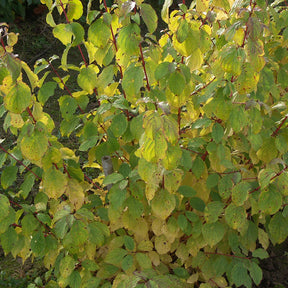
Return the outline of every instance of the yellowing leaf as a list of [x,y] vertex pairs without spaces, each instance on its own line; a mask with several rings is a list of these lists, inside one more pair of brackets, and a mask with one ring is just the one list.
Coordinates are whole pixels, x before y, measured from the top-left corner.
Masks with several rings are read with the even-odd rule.
[[56,199],[60,197],[65,191],[67,186],[68,181],[67,180],[67,176],[62,173],[61,171],[55,169],[55,168],[51,168],[44,172],[43,183],[43,188],[48,197]]
[[82,16],[83,12],[83,6],[80,0],[70,0],[69,2],[67,16],[70,22],[71,21],[74,19],[77,20]]
[[90,65],[87,67],[82,68],[78,76],[77,81],[79,86],[84,90],[91,94],[93,93],[93,89],[97,86],[97,74],[95,70],[94,65]]
[[85,197],[84,193],[83,188],[79,182],[75,179],[69,179],[66,191],[67,196],[68,196],[71,203],[74,207],[76,211],[77,210],[81,208],[84,202],[84,197]]
[[73,272],[76,262],[71,256],[67,255],[61,260],[59,268],[61,276],[65,278],[66,278]]
[[209,224],[207,223],[202,226],[202,233],[205,241],[207,241],[208,245],[211,247],[215,246],[215,245],[223,239],[225,232],[225,227],[222,223],[218,222],[214,222],[216,223],[211,223]]
[[22,116],[19,114],[15,114],[10,112],[10,116],[11,118],[10,123],[13,127],[17,128],[21,128],[24,124],[24,122]]
[[203,57],[200,49],[198,48],[194,50],[192,54],[185,59],[185,64],[189,67],[191,72],[195,70],[200,69],[203,63]]
[[225,218],[227,223],[231,228],[235,229],[240,230],[245,223],[246,221],[246,211],[243,206],[236,206],[236,205],[232,203],[226,208],[225,213]]
[[211,1],[207,0],[196,0],[196,11],[200,13],[204,12],[208,12],[207,11],[209,7],[209,2]]
[[151,204],[152,214],[161,219],[165,220],[172,212],[175,208],[176,206],[176,202],[175,195],[171,194],[166,190],[165,189],[161,189],[161,190],[157,192],[154,198],[152,199]]
[[150,33],[152,33],[156,30],[158,22],[158,18],[156,13],[154,9],[153,9],[151,5],[145,3],[140,5],[140,14]]
[[23,112],[31,103],[32,98],[31,97],[31,92],[28,85],[21,81],[17,81],[14,85],[12,85],[7,93],[4,98],[4,105],[6,109],[14,113],[19,114]]
[[169,252],[171,248],[171,244],[164,235],[160,235],[155,237],[155,248],[159,255],[164,254],[165,254]]
[[23,157],[29,160],[34,163],[38,163],[39,165],[43,155],[44,155],[48,148],[48,140],[45,134],[44,135],[40,132],[35,129],[30,136],[28,135],[24,136],[20,144],[21,150]]

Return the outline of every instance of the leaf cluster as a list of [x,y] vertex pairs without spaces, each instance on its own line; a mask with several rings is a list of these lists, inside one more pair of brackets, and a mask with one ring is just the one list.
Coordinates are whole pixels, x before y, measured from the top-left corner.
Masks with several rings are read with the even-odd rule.
[[[0,195],[0,241],[5,252],[26,259],[31,256],[41,258],[48,271],[45,278],[47,288],[132,287],[222,287],[259,285],[263,277],[258,260],[268,257],[267,249],[269,245],[284,242],[288,235],[288,159],[287,134],[288,11],[277,2],[267,6],[265,1],[196,0],[188,7],[183,4],[170,13],[172,1],[166,0],[160,14],[167,26],[158,39],[155,35],[158,17],[152,6],[141,0],[131,1],[116,0],[111,7],[103,0],[98,10],[93,10],[92,0],[88,1],[87,15],[83,16],[83,3],[79,0],[41,0],[49,9],[46,19],[56,37],[65,47],[62,56],[38,60],[32,69],[14,54],[13,49],[18,37],[4,25],[1,29],[0,66],[0,114],[5,132],[18,140],[10,145],[0,144],[1,185],[5,192]],[[59,124],[46,111],[46,104],[53,100],[56,88],[61,91],[58,101],[61,118]],[[72,64],[68,55],[74,50],[78,50],[83,60],[79,65]],[[70,74],[75,76],[75,89],[71,91],[67,85]],[[73,136],[73,147],[63,140]],[[86,27],[77,20],[86,16]],[[27,197],[33,197],[31,205],[26,204]],[[144,24],[147,34],[140,31]],[[64,17],[54,17],[57,12]]]

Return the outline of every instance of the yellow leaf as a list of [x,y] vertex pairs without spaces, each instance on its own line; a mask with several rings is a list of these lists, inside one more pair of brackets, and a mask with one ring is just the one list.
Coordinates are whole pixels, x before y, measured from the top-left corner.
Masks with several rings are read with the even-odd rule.
[[21,128],[24,124],[23,118],[22,118],[21,114],[16,114],[11,112],[9,113],[11,118],[10,123],[13,127],[17,128]]
[[84,200],[85,195],[83,189],[83,188],[79,182],[75,179],[69,179],[67,188],[66,193],[69,198],[70,201],[74,207],[75,210],[77,210],[83,206]]
[[207,0],[196,0],[196,10],[198,13],[207,12],[207,11],[209,7],[209,2],[211,1]]
[[188,67],[189,67],[191,72],[195,70],[200,69],[203,63],[203,57],[200,49],[198,47],[190,56],[186,58],[185,62]]
[[51,198],[57,199],[58,198],[65,192],[67,183],[67,175],[65,175],[60,171],[55,169],[55,168],[51,168],[44,172],[43,183],[43,188],[48,197]]

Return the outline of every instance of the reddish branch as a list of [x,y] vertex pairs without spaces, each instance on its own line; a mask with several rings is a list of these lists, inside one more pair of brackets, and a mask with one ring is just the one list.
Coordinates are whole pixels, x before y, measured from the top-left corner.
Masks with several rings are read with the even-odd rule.
[[147,85],[147,90],[150,91],[150,88],[149,81],[146,69],[144,58],[142,47],[141,43],[139,43],[140,52],[141,56],[141,60],[145,76]]
[[[283,169],[272,177],[271,177],[269,182],[270,182],[281,175],[283,173],[288,169],[288,166],[285,166]],[[261,186],[259,186],[257,187],[248,193],[250,194],[256,191],[260,190]]]
[[[49,60],[48,59],[48,63],[57,77],[58,78],[65,89],[72,98],[74,98],[71,92],[67,86],[65,84],[63,80],[55,68]],[[77,104],[78,107],[82,114],[84,114],[85,113],[82,108],[81,108],[79,104]]]
[[[112,37],[113,44],[115,49],[115,52],[119,51],[118,50],[117,43],[115,35],[113,31],[113,28],[111,24],[110,25],[110,29]],[[118,64],[117,64],[119,68],[121,79],[123,79],[123,72],[122,67]],[[107,5],[106,0],[103,0],[104,5],[106,12],[107,13],[108,13],[108,9]],[[123,93],[125,100],[126,98],[126,94],[124,90],[123,89]]]
[[197,90],[191,93],[190,96],[192,96],[198,93],[204,89],[212,83],[216,78],[217,77],[213,77],[210,81],[203,86]]
[[35,124],[37,122],[32,113],[29,107],[26,108],[26,109],[28,113],[32,119],[33,120],[33,124]]
[[272,134],[272,135],[270,136],[275,137],[277,136],[279,131],[288,118],[288,116],[285,116],[277,128]]
[[15,157],[14,155],[9,152],[3,147],[0,144],[0,149],[12,158],[18,162],[16,163],[18,163],[22,166],[27,170],[33,174],[37,179],[42,180],[41,177],[40,177],[36,174],[29,168],[20,160]]
[[243,42],[242,43],[241,47],[243,48],[245,44],[248,34],[248,30],[249,26],[248,27],[248,22],[250,19],[254,11],[256,4],[256,0],[253,4],[253,7],[252,4],[252,0],[250,0],[250,4],[251,10],[249,14],[249,16],[246,24],[246,28],[244,32]]

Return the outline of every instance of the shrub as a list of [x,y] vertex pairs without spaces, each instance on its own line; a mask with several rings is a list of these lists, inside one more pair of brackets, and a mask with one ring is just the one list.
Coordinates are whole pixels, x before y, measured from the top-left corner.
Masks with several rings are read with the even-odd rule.
[[[184,0],[177,11],[168,12],[173,1],[165,0],[160,16],[168,25],[159,39],[153,34],[157,28],[157,15],[149,4],[142,1],[116,1],[109,9],[105,0],[101,1],[100,11],[91,10],[91,0],[88,4],[85,28],[76,21],[82,16],[83,7],[80,0],[40,0],[48,6],[47,23],[52,27],[54,36],[65,45],[59,68],[55,67],[54,57],[38,60],[32,70],[13,54],[13,46],[17,41],[17,36],[3,25],[1,37],[0,87],[1,103],[0,114],[8,137],[16,137],[15,142],[1,144],[0,164],[2,168],[1,185],[5,191],[0,196],[0,240],[4,251],[14,256],[43,258],[44,266],[50,270],[46,275],[46,287],[104,287],[218,287],[259,285],[263,277],[258,260],[268,257],[267,249],[269,245],[283,242],[288,234],[287,116],[288,28],[288,11],[277,2],[267,6],[266,1],[195,1],[187,8]],[[63,91],[58,101],[62,119],[57,124],[45,110],[46,104],[53,100],[56,86]],[[74,49],[79,50],[83,60],[79,65],[71,64],[68,55]],[[76,74],[74,91],[69,89],[67,80],[72,72]],[[55,23],[57,10],[64,17],[65,23]],[[33,196],[32,204],[27,204],[27,196]],[[147,34],[140,31],[145,23]],[[73,147],[66,137],[73,137]],[[52,71],[55,77],[51,79],[48,75]]]

